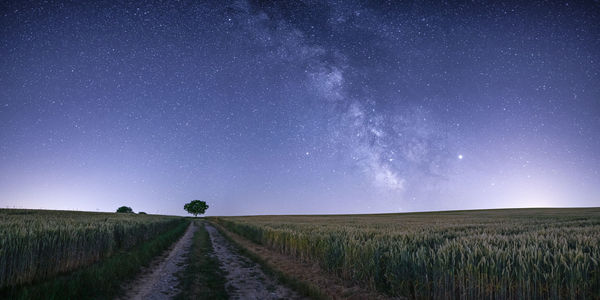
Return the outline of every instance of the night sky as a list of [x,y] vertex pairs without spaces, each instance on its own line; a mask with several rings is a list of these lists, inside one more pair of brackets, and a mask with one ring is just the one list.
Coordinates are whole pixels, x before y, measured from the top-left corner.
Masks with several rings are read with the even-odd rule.
[[79,1],[58,3],[14,1],[0,4],[0,207],[113,211],[122,204],[147,213],[184,214],[183,204],[197,198],[209,202],[208,215],[401,212],[474,208],[600,206],[600,2],[495,1],[490,2],[346,1],[237,1]]

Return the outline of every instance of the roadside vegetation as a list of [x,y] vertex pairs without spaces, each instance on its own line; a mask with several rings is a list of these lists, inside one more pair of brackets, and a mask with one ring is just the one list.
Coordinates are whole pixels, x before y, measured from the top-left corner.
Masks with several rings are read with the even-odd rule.
[[204,222],[197,221],[195,226],[199,227],[194,235],[192,245],[187,257],[186,268],[179,276],[181,292],[175,299],[228,299],[228,295],[225,286],[226,280],[220,266],[218,259],[214,256],[213,247],[208,233],[204,227]]
[[262,257],[251,250],[246,248],[232,237],[229,232],[218,224],[212,223],[222,236],[234,247],[237,252],[258,264],[265,273],[271,276],[281,283],[291,288],[298,293],[308,298],[317,300],[328,299],[327,295],[324,293],[317,287],[306,282],[299,280],[292,275],[286,273],[273,266],[268,257]]
[[600,208],[581,209],[534,209],[459,211],[403,214],[316,216],[267,216],[210,218],[229,230],[277,251],[308,261],[317,262],[322,268],[343,279],[389,295],[421,299],[492,298],[506,299],[593,298],[600,294]]
[[109,298],[119,292],[119,287],[123,281],[136,274],[143,265],[149,263],[152,258],[165,250],[184,233],[189,221],[179,217],[127,214],[32,210],[13,210],[1,209],[0,217],[0,298],[21,299],[37,298],[54,299],[70,298],[75,299],[88,296],[99,298]]

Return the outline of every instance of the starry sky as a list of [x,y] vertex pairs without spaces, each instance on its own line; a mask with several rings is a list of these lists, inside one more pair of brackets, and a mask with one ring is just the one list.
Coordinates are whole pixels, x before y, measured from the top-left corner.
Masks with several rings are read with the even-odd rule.
[[476,208],[600,206],[600,2],[510,1],[342,1],[64,1],[3,1],[0,5],[0,207],[113,211],[122,204],[147,213],[184,214],[183,204],[197,198],[209,202],[208,215],[402,212]]

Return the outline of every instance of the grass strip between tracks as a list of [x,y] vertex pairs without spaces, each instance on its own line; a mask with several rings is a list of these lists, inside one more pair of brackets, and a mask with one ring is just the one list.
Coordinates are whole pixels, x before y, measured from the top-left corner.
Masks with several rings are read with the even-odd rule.
[[188,254],[185,271],[179,273],[181,293],[174,299],[228,299],[228,295],[225,287],[226,281],[223,271],[221,270],[219,261],[215,255],[209,235],[204,226],[204,222],[197,222],[198,229],[194,234],[191,248]]

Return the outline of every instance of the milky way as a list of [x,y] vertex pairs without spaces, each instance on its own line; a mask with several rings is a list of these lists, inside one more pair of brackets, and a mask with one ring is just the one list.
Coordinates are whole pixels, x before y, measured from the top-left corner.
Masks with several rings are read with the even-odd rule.
[[111,211],[122,204],[153,213],[183,214],[182,204],[194,198],[208,201],[211,214],[336,213],[386,212],[503,207],[556,206],[600,206],[600,3],[591,1],[582,3],[501,1],[458,3],[347,1],[301,1],[195,3],[186,1],[55,3],[13,1],[0,6],[0,206]]

